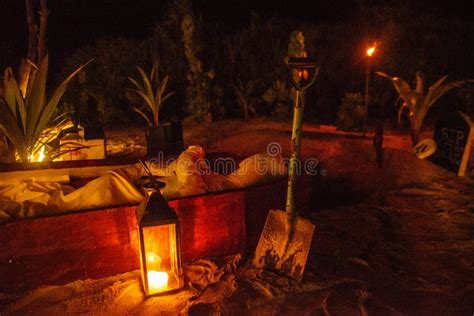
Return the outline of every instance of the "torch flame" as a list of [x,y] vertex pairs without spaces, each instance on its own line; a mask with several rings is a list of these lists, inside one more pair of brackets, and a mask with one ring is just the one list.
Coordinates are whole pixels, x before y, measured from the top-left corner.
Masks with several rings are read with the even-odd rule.
[[368,48],[366,52],[367,56],[370,57],[374,54],[375,50],[375,46],[371,46],[373,47]]

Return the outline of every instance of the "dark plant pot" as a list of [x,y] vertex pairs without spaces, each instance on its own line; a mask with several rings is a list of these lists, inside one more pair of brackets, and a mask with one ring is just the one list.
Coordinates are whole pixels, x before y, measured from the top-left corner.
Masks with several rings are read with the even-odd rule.
[[175,154],[179,153],[184,150],[183,134],[181,122],[172,122],[170,123],[165,123],[161,124],[157,127],[151,127],[146,130],[146,134],[147,152],[148,156],[158,156],[161,151],[164,154]]
[[105,137],[104,129],[102,125],[86,125],[88,126],[84,126],[84,138],[85,140],[98,139],[104,139]]

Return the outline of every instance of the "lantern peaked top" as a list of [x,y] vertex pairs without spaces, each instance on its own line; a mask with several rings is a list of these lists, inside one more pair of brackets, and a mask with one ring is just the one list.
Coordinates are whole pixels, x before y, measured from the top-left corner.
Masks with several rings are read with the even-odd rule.
[[149,195],[145,204],[144,215],[143,213],[142,224],[144,226],[153,226],[158,223],[162,224],[175,222],[179,220],[179,219],[176,213],[169,205],[166,200],[163,196],[160,191],[155,191]]

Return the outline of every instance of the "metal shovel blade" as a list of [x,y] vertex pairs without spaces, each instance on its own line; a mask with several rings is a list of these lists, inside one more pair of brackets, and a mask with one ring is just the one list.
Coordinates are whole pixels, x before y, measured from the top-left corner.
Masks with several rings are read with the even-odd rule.
[[299,281],[301,280],[306,264],[315,227],[309,220],[298,217],[294,217],[294,233],[290,234],[291,226],[290,214],[288,212],[279,210],[270,210],[263,230],[253,258],[253,265],[258,268],[265,268],[290,277]]

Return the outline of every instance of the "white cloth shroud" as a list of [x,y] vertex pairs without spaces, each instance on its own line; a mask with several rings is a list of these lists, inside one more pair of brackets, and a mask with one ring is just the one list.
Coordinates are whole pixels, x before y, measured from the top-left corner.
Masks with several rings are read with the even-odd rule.
[[[41,182],[21,181],[0,187],[0,222],[22,218],[65,213],[72,211],[96,209],[129,204],[139,204],[143,199],[143,194],[136,185],[146,173],[139,163],[131,167],[110,171],[75,190],[71,185],[51,182]],[[287,169],[280,156],[260,155],[255,155],[243,160],[235,171],[228,175],[224,175],[211,172],[205,158],[203,149],[199,146],[190,146],[174,161],[165,167],[149,164],[152,173],[157,176],[161,176],[159,180],[167,184],[162,193],[167,199],[171,199],[208,193],[240,189],[286,175]]]

